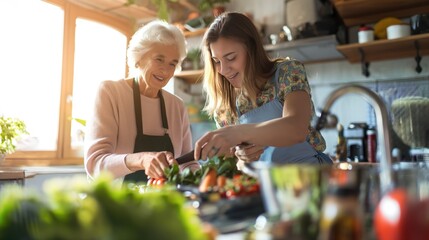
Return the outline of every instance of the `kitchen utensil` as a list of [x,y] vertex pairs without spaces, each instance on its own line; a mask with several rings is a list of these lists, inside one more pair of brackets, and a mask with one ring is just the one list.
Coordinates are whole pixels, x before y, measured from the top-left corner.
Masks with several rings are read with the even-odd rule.
[[193,161],[195,160],[194,157],[194,150],[191,151],[177,158],[176,159],[176,160],[178,164],[181,164]]

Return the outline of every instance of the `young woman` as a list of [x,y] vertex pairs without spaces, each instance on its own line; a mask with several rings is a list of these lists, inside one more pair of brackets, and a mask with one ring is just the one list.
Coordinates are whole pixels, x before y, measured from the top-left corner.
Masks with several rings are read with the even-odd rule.
[[265,52],[259,33],[250,19],[241,13],[227,12],[215,19],[205,34],[203,40],[203,50],[205,65],[205,73],[203,82],[207,97],[205,111],[214,118],[219,128],[206,134],[197,141],[195,147],[195,157],[201,156],[202,160],[215,155],[222,155],[234,153],[240,161],[249,162],[258,160],[281,163],[332,163],[331,159],[326,155],[322,153],[326,146],[322,135],[309,125],[315,110],[311,99],[311,91],[303,64],[295,60],[287,58],[270,59]]
[[[189,152],[192,148],[192,139],[187,111],[181,99],[174,95],[162,90],[180,67],[182,61],[186,55],[185,39],[181,31],[176,27],[165,22],[157,20],[146,24],[135,33],[130,41],[127,52],[128,63],[132,77],[115,81],[105,81],[101,83],[96,97],[93,115],[87,127],[85,150],[85,165],[88,175],[92,178],[97,176],[103,171],[108,171],[116,178],[135,182],[147,180],[147,176],[154,178],[160,178],[164,176],[164,171],[167,167],[175,162],[175,158]],[[183,168],[188,167],[199,168],[199,164],[195,161],[180,167]]]

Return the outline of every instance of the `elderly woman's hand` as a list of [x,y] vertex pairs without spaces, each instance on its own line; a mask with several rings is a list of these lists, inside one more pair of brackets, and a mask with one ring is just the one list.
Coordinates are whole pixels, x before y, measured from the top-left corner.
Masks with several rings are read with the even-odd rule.
[[164,177],[164,171],[172,164],[177,163],[172,153],[165,151],[160,152],[143,152],[130,154],[125,158],[125,162],[128,168],[132,171],[145,170],[146,175],[152,178],[160,178]]

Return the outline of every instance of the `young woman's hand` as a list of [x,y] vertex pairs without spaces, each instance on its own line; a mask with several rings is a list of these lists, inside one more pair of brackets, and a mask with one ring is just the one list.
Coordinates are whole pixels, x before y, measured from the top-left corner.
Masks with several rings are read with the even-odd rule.
[[214,156],[223,156],[231,154],[231,149],[240,144],[246,141],[247,137],[248,130],[249,124],[241,124],[243,125],[238,125],[223,127],[205,134],[196,142],[195,147],[195,159],[204,159],[210,158]]
[[241,161],[249,163],[255,161],[259,160],[259,159],[261,155],[264,151],[264,147],[252,144],[240,144],[235,147],[235,156]]

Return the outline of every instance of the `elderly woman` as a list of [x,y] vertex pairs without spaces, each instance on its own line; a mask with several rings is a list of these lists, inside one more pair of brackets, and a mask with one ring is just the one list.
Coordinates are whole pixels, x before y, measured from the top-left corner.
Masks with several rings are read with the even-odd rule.
[[[159,20],[155,20],[137,30],[130,41],[127,52],[128,65],[132,74],[129,78],[116,81],[103,81],[100,85],[96,97],[92,118],[88,121],[85,146],[85,167],[88,174],[92,179],[104,171],[108,171],[116,178],[122,178],[126,181],[139,182],[147,181],[147,177],[160,178],[164,177],[164,170],[177,161],[174,159],[192,150],[192,142],[188,116],[186,108],[181,99],[174,95],[162,90],[180,67],[182,61],[186,55],[186,46],[185,39],[181,31],[175,26]],[[196,168],[200,165],[195,161],[181,165],[181,169],[187,167]]]

